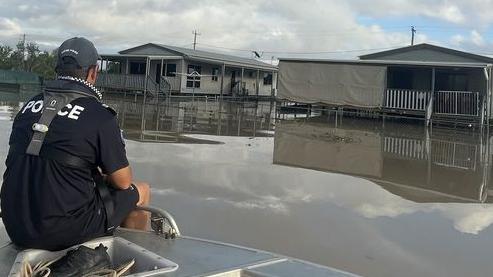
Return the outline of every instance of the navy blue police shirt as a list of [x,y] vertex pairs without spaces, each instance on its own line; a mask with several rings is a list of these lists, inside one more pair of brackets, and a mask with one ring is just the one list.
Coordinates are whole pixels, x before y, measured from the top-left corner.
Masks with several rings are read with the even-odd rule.
[[[83,240],[86,236],[89,238],[104,228],[105,220],[104,208],[96,192],[91,170],[87,168],[76,168],[68,167],[57,161],[30,155],[8,154],[1,192],[1,204],[2,218],[7,231],[13,242],[21,246],[36,247],[42,240],[59,242],[59,244],[72,243],[74,235]],[[128,166],[124,144],[115,114],[93,97],[85,97],[74,100],[59,112],[52,122],[43,144],[81,158],[100,167],[106,175]],[[14,119],[9,144],[27,148],[33,134],[32,125],[40,119],[43,97],[41,93],[27,102]],[[72,81],[58,80],[53,83],[58,87],[82,90],[93,93],[87,86]]]

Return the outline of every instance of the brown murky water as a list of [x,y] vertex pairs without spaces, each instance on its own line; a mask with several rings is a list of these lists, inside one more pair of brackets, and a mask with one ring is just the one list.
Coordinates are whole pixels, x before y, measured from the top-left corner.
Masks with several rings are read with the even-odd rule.
[[[335,267],[366,276],[492,276],[493,214],[491,183],[491,136],[463,129],[434,129],[428,132],[419,124],[386,123],[350,118],[336,124],[321,117],[274,121],[275,107],[269,103],[232,103],[176,101],[161,106],[147,105],[144,110],[136,103],[110,99],[109,103],[119,111],[120,121],[128,136],[127,151],[136,177],[150,182],[153,186],[152,204],[169,210],[176,218],[184,234],[229,242],[272,251]],[[5,156],[11,119],[18,106],[14,105],[0,107],[1,155]]]

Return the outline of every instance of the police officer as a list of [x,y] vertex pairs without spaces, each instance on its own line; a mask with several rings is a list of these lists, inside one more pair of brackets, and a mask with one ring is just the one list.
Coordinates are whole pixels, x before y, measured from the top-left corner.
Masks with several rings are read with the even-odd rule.
[[[145,212],[135,210],[136,206],[148,204],[150,199],[149,186],[144,183],[132,182],[132,172],[126,157],[125,146],[117,122],[115,112],[100,102],[103,95],[94,87],[98,72],[97,63],[99,56],[92,42],[84,38],[76,37],[67,40],[59,46],[56,69],[58,78],[47,85],[44,92],[34,97],[25,104],[14,119],[9,143],[10,147],[0,195],[2,218],[8,234],[13,242],[22,247],[56,250],[61,249],[98,237],[111,234],[115,227],[121,225],[128,228],[145,229],[148,223],[148,218]],[[62,103],[64,107],[55,108],[58,103]],[[53,96],[47,104],[47,95]],[[71,102],[63,104],[64,99]],[[50,112],[53,118],[49,118]]]

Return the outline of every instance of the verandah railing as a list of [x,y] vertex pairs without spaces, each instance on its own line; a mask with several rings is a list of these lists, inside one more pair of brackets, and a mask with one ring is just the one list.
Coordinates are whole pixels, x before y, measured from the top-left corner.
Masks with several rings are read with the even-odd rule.
[[159,84],[158,84],[148,76],[146,85],[146,75],[128,74],[120,74],[100,73],[97,79],[96,86],[101,88],[105,88],[125,90],[129,90],[142,91],[146,90],[152,94],[159,92],[160,88]]
[[[480,97],[479,92],[461,91],[435,91],[433,94],[433,113],[443,115],[479,116],[480,106]],[[425,112],[429,103],[431,95],[431,91],[426,91],[403,89],[387,89],[385,92],[385,96],[384,107],[391,109]]]
[[437,91],[434,96],[434,105],[433,109],[434,113],[438,114],[455,115],[463,115],[478,116],[480,108],[480,97],[478,92],[462,91]]
[[430,159],[434,164],[446,167],[465,169],[475,169],[476,167],[477,155],[479,150],[477,145],[466,143],[431,139],[428,150],[427,148],[425,139],[417,139],[394,137],[385,137],[384,139],[383,150],[385,154],[401,159],[424,160]]
[[419,111],[425,111],[428,103],[430,92],[426,91],[415,90],[401,89],[387,89],[385,97],[385,108],[408,110]]

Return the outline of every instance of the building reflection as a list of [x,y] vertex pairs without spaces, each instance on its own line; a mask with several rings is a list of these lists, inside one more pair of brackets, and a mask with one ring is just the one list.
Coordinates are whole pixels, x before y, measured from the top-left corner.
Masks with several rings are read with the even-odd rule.
[[121,128],[125,130],[128,138],[143,141],[199,143],[214,143],[210,141],[192,138],[184,135],[204,135],[237,136],[255,137],[260,136],[272,136],[274,128],[273,114],[275,110],[274,102],[236,102],[220,101],[216,98],[206,99],[177,98],[173,99],[168,98],[161,101],[144,105],[139,101],[129,101],[125,99],[105,99],[105,103],[116,109]]
[[326,122],[312,120],[299,121],[284,121],[276,126],[274,153],[274,163],[278,164],[346,174],[364,178],[376,183],[390,192],[412,201],[421,203],[430,202],[491,202],[493,197],[489,197],[488,186],[491,181],[491,168],[490,137],[480,133],[473,133],[459,130],[441,129],[428,130],[419,126],[386,123],[385,127],[375,122],[360,120],[347,121],[344,126],[335,127]]

